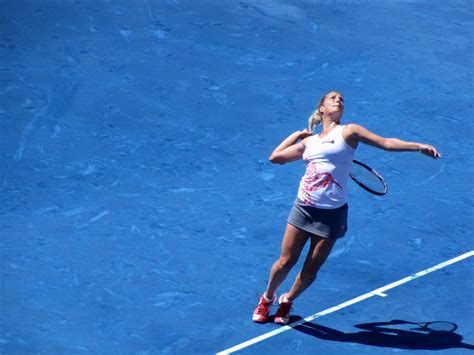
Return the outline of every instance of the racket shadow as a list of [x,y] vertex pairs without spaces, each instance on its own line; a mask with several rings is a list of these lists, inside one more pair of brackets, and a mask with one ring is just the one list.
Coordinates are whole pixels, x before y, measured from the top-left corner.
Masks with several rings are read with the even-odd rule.
[[[388,348],[420,350],[439,350],[457,348],[474,349],[474,345],[463,343],[463,336],[455,332],[457,325],[451,322],[442,322],[452,324],[451,331],[441,330],[434,330],[419,324],[430,324],[436,322],[418,323],[401,320],[393,320],[388,322],[379,322],[360,324],[353,326],[363,330],[356,332],[344,332],[314,323],[308,322],[295,326],[294,329],[296,330],[323,340],[351,343],[357,343],[372,346]],[[400,328],[404,326],[408,325],[410,330]],[[297,318],[291,320],[297,321]]]

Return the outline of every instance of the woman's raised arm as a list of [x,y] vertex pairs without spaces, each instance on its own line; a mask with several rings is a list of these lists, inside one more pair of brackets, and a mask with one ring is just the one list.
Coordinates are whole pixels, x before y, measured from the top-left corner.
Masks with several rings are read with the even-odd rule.
[[349,124],[344,131],[344,138],[348,144],[355,148],[358,142],[360,142],[388,151],[418,151],[432,158],[437,159],[441,157],[441,154],[431,145],[421,143],[404,141],[397,138],[385,138],[378,135],[357,124]]
[[304,152],[305,148],[304,144],[302,140],[307,137],[311,136],[313,133],[306,129],[302,131],[297,131],[293,133],[284,140],[272,153],[269,158],[272,163],[281,164],[294,161],[301,159]]

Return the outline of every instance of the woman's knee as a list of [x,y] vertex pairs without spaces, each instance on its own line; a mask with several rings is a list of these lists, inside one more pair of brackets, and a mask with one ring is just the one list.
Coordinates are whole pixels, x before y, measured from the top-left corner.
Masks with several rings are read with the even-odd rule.
[[287,257],[281,256],[277,261],[276,263],[280,269],[286,269],[288,270],[292,268],[296,263],[298,259],[296,258],[291,257]]
[[300,273],[300,279],[306,283],[311,283],[315,281],[317,277],[317,271],[309,270],[305,270],[303,267],[303,269]]

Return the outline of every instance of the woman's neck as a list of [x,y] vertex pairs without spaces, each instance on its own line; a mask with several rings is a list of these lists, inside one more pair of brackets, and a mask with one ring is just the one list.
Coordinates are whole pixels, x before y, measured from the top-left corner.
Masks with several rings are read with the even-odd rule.
[[339,125],[339,123],[335,121],[330,121],[332,122],[323,122],[323,127],[320,133],[319,132],[320,137],[324,137],[325,136],[337,126]]

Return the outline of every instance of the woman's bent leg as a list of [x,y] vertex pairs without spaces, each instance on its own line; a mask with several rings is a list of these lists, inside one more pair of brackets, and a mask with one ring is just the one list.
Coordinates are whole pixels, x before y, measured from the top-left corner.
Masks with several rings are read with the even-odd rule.
[[292,267],[296,264],[303,248],[307,241],[310,235],[309,233],[293,226],[292,224],[287,224],[282,243],[280,258],[273,264],[270,275],[266,291],[265,291],[264,296],[269,299],[273,298],[277,289],[287,276]]
[[297,276],[291,290],[286,294],[286,298],[291,302],[295,299],[315,281],[317,273],[329,255],[336,241],[337,240],[324,238],[313,235],[311,238],[311,246],[307,256],[303,267],[301,271]]
[[272,267],[266,291],[260,300],[253,314],[252,318],[254,322],[264,323],[268,321],[271,306],[276,302],[275,293],[277,289],[286,277],[291,269],[296,263],[306,242],[309,237],[309,233],[301,230],[289,224],[287,224],[282,244],[280,258],[276,261]]

